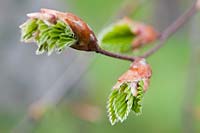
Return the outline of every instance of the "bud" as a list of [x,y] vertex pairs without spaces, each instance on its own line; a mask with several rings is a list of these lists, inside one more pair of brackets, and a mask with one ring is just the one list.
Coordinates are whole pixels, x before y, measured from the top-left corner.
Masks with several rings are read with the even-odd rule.
[[143,24],[145,23],[133,21],[127,17],[126,17],[119,22],[121,23],[127,23],[129,26],[133,34],[136,36],[132,42],[132,47],[133,49],[138,48],[140,48],[142,46],[153,42],[157,39],[158,35],[157,31],[151,26],[149,25]]
[[46,9],[42,8],[44,9],[41,9],[41,12],[45,14],[50,14],[54,15],[57,19],[62,21],[69,25],[70,27],[73,31],[77,37],[79,41],[74,45],[70,47],[72,47],[79,50],[90,51],[96,51],[97,40],[95,35],[91,28],[86,24],[83,20],[71,13],[65,13],[54,10]]
[[39,12],[27,14],[29,18],[25,23],[20,26],[20,27],[22,31],[22,41],[27,42],[36,42],[38,45],[38,49],[36,53],[38,54],[42,54],[44,52],[48,52],[49,56],[55,49],[56,52],[60,52],[62,51],[68,46],[78,50],[91,51],[96,51],[97,47],[97,41],[96,37],[90,27],[82,20],[76,16],[71,13],[65,13],[53,10],[47,9],[41,9],[41,11]]
[[136,59],[127,72],[126,72],[119,78],[117,83],[114,86],[110,95],[108,99],[107,108],[109,119],[112,125],[119,121],[123,122],[127,117],[131,110],[137,115],[141,114],[142,105],[142,101],[144,93],[145,92],[147,91],[149,85],[149,81],[152,73],[150,65],[146,63],[145,59]]
[[[148,88],[149,82],[149,80],[152,74],[152,72],[151,68],[149,64],[148,65],[146,61],[143,57],[142,59],[136,59],[131,65],[128,71],[123,74],[118,80],[118,81],[114,87],[112,88],[114,89],[119,88],[122,84],[126,82],[127,83],[131,83],[131,87],[132,85],[134,89],[134,87],[138,82],[142,80],[144,83],[144,90],[145,92]],[[132,95],[136,95],[135,93]]]

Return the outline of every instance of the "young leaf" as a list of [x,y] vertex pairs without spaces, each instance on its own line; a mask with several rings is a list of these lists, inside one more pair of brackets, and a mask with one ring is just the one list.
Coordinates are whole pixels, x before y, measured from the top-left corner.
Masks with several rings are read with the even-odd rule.
[[128,24],[124,23],[119,23],[112,25],[107,29],[103,31],[99,38],[100,38],[100,47],[106,50],[114,52],[121,53],[127,52],[132,50],[131,45],[132,41],[134,38],[134,34],[132,33],[130,28]]
[[[36,54],[41,54],[45,52],[47,52],[49,56],[55,49],[56,52],[60,52],[64,50],[67,46],[70,46],[76,43],[77,42],[77,38],[76,37],[68,25],[61,21],[58,21],[54,24],[48,24],[44,21],[39,19],[29,19],[26,23],[21,26],[22,32],[22,40],[25,41],[32,39],[32,41],[37,42],[38,48],[36,52]],[[38,34],[33,34],[36,33]]]
[[131,110],[137,115],[141,114],[142,110],[142,101],[144,94],[144,93],[147,89],[149,84],[149,80],[151,76],[151,69],[150,65],[146,63],[145,59],[136,59],[132,64],[129,70],[122,75],[118,80],[118,82],[114,85],[113,90],[109,97],[107,108],[109,115],[109,119],[112,125],[114,125],[119,119],[121,123],[122,122],[127,119],[127,117],[129,114]]
[[115,114],[114,105],[114,101],[116,96],[118,92],[117,90],[112,90],[112,91],[108,99],[107,106],[107,110],[110,123],[113,125],[117,122],[118,122],[118,119],[116,115]]
[[134,97],[134,99],[132,109],[135,113],[136,115],[140,115],[142,112],[142,101],[144,93],[143,89],[144,91],[144,85],[143,87],[144,84],[142,80],[138,82],[137,92],[137,96]]
[[112,125],[113,125],[120,120],[122,122],[127,119],[127,117],[131,110],[133,104],[133,100],[134,98],[132,94],[131,93],[130,87],[128,83],[125,83],[121,85],[120,88],[117,88],[112,91],[109,97],[108,101],[107,108],[109,119]]
[[121,92],[116,98],[114,104],[115,113],[121,122],[122,122],[127,119],[127,117],[131,110],[133,103],[133,97],[134,96],[130,95],[131,93],[129,86],[123,91],[125,92]]
[[27,20],[24,24],[19,27],[22,28],[22,34],[21,39],[22,41],[25,40],[27,41],[32,38],[33,34],[36,30],[38,26],[36,22],[38,20],[34,19],[31,19]]
[[139,48],[147,44],[149,44],[156,40],[158,36],[158,34],[152,26],[148,25],[145,24],[141,22],[137,22],[125,17],[125,18],[116,23],[112,24],[109,28],[105,29],[100,35],[100,45],[103,49],[114,52],[123,53],[131,51],[131,50]]

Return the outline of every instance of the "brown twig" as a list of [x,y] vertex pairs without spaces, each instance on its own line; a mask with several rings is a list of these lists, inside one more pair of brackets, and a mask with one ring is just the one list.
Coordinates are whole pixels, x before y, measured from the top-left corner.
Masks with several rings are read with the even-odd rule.
[[120,54],[113,53],[102,49],[98,46],[96,47],[98,47],[96,52],[107,56],[119,59],[126,60],[133,62],[136,58],[137,58],[139,57],[128,56]]
[[141,57],[146,58],[153,54],[161,48],[165,43],[165,41],[175,33],[176,33],[176,31],[180,29],[190,18],[196,14],[197,10],[197,0],[195,0],[195,1],[189,9],[181,16],[165,30],[162,33],[159,39],[159,41],[157,45],[142,55]]
[[137,57],[133,56],[129,56],[113,53],[102,49],[98,46],[96,47],[98,47],[96,51],[98,53],[115,58],[129,61],[133,62],[135,59],[140,57],[142,58],[146,58],[153,54],[157,51],[164,45],[168,38],[169,38],[181,28],[190,18],[196,14],[197,10],[197,0],[195,0],[195,1],[189,9],[173,23],[162,32],[158,38],[158,42],[159,41],[157,45],[145,53],[141,56]]

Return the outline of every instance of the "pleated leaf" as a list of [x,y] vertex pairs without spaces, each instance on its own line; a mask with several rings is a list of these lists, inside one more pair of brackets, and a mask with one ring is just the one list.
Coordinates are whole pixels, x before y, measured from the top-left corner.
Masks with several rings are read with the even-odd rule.
[[37,29],[38,25],[36,23],[37,20],[35,19],[31,19],[27,20],[21,27],[22,29],[22,33],[21,40],[26,40],[27,41],[32,38],[33,34]]
[[119,119],[117,117],[115,113],[114,104],[113,106],[116,95],[117,97],[118,91],[116,90],[112,90],[111,94],[109,96],[107,104],[107,111],[110,123],[113,125],[117,122],[118,122]]
[[62,52],[65,48],[70,46],[76,43],[77,41],[77,39],[70,27],[68,25],[61,21],[57,21],[57,23],[55,24],[50,24],[45,22],[41,20],[35,19],[30,19],[20,27],[22,32],[22,41],[28,41],[32,40],[32,41],[37,43],[38,48],[36,52],[36,54],[41,54],[45,52],[47,52],[49,56],[53,51],[56,51],[58,53]]
[[131,92],[129,86],[127,86],[127,88],[121,91],[121,92],[116,98],[114,103],[115,113],[118,117],[121,122],[122,122],[127,119],[127,117],[131,110],[133,103],[133,95],[132,97]]
[[123,83],[120,87],[113,90],[109,96],[107,104],[107,110],[110,123],[113,125],[119,121],[122,122],[127,119],[128,116],[131,111],[132,110],[136,115],[141,114],[142,105],[142,101],[144,93],[143,88],[144,86],[143,81],[140,81],[136,84],[139,84],[133,89],[137,89],[137,95],[135,96],[132,94],[130,82],[128,83]]
[[142,101],[144,93],[143,88],[144,88],[144,84],[142,80],[138,83],[137,92],[137,96],[134,97],[134,101],[133,104],[132,109],[135,113],[136,115],[140,115],[142,112]]

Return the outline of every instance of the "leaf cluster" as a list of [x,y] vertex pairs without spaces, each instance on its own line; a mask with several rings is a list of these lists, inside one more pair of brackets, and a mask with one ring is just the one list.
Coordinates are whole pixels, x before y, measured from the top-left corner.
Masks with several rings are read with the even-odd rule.
[[58,21],[54,24],[46,22],[42,20],[36,19],[29,19],[21,26],[22,36],[21,35],[21,40],[27,42],[36,42],[38,47],[36,54],[41,54],[45,52],[47,52],[49,56],[53,51],[57,51],[55,52],[59,53],[64,50],[67,46],[70,46],[76,43],[77,41],[77,39],[70,27],[68,25],[61,21]]
[[[130,83],[124,83],[117,89],[113,89],[110,95],[109,96],[107,104],[107,110],[109,119],[112,125],[113,125],[119,121],[122,122],[127,119],[128,116],[131,110],[137,114],[141,114],[142,105],[141,101],[142,102],[144,92],[143,89],[144,85],[142,80],[138,82],[137,88],[131,88],[131,87]],[[131,89],[137,89],[137,95],[135,96],[133,96]]]

